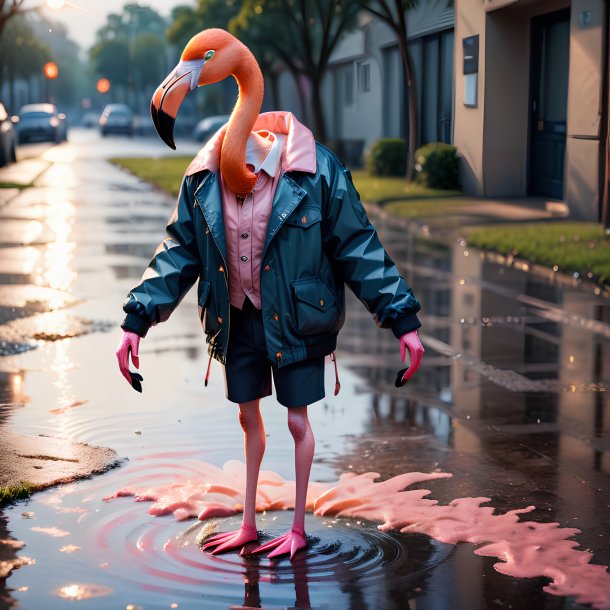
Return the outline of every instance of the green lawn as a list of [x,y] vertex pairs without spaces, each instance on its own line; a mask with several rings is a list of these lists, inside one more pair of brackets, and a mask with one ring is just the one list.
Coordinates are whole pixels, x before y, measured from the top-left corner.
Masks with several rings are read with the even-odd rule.
[[[364,170],[353,170],[352,175],[356,187],[363,201],[375,203],[398,199],[403,200],[458,195],[460,191],[447,191],[429,188],[413,183],[408,183],[400,178],[371,176]],[[151,183],[174,196],[178,195],[182,177],[192,157],[180,157],[166,158],[113,158],[111,162],[126,169],[135,175]],[[428,207],[428,202],[421,205]]]
[[553,268],[561,272],[579,273],[581,277],[589,277],[601,283],[610,283],[610,234],[606,234],[602,225],[593,223],[557,221],[559,222],[521,223],[475,229],[471,229],[467,234],[468,245],[499,252],[506,255],[510,254],[526,260]]
[[24,499],[29,497],[34,490],[35,486],[28,482],[23,482],[18,484],[9,486],[0,485],[0,507],[1,507],[14,502],[19,499]]
[[390,213],[407,218],[428,218],[460,213],[459,212],[461,205],[465,203],[471,204],[472,200],[459,196],[455,196],[436,198],[432,195],[424,197],[394,201],[385,205],[384,210]]
[[29,188],[34,184],[32,183],[27,184],[8,182],[0,182],[0,189],[16,189],[23,190],[27,188]]
[[114,164],[124,168],[140,178],[153,184],[159,188],[177,197],[179,192],[182,179],[187,167],[192,159],[192,157],[179,156],[180,157],[142,158],[114,158],[110,160]]
[[[393,177],[383,177],[371,175],[365,170],[355,170],[351,172],[354,184],[364,202],[383,203],[392,200],[404,200],[426,198],[441,198],[461,195],[461,191],[434,189],[412,182],[406,182],[403,178]],[[421,205],[428,206],[426,201]]]

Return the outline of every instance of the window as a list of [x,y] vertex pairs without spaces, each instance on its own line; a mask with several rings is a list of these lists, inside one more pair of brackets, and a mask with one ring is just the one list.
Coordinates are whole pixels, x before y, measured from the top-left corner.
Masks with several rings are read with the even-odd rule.
[[370,63],[360,64],[360,91],[370,91]]
[[353,70],[350,65],[344,72],[344,96],[346,105],[352,105],[354,100],[353,91],[354,86],[353,79]]

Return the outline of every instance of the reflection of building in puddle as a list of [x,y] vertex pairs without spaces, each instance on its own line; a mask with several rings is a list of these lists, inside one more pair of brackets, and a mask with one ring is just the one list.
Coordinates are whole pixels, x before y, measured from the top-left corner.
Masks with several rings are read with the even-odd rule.
[[462,323],[453,325],[451,345],[498,369],[514,371],[525,379],[537,381],[540,388],[503,388],[485,381],[479,374],[457,363],[452,373],[456,407],[467,408],[481,419],[502,418],[502,424],[531,427],[511,430],[515,433],[536,433],[535,425],[553,424],[554,428],[543,428],[550,436],[544,452],[563,461],[610,472],[610,457],[595,440],[610,433],[610,422],[603,414],[607,400],[606,385],[610,377],[610,365],[608,361],[610,309],[606,299],[591,292],[545,282],[531,273],[489,262],[474,253],[464,257],[465,248],[458,243],[454,248],[454,277],[466,278],[464,284],[456,284],[453,291],[452,308],[454,319]]

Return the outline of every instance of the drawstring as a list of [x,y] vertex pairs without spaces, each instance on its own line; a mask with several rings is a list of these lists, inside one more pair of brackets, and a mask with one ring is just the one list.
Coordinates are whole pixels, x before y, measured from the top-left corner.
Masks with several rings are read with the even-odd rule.
[[215,340],[218,335],[222,329],[219,329],[211,339],[211,345],[209,353],[209,357],[205,379],[205,387],[207,387],[209,378],[212,358],[217,348]]
[[336,355],[333,351],[330,355],[331,360],[334,362],[334,366],[336,379],[334,394],[336,396],[338,395],[341,386],[339,381],[337,365],[336,359]]
[[207,368],[205,379],[205,387],[209,386],[208,385],[208,381],[210,372],[212,357],[212,355],[213,351],[210,351],[210,353]]

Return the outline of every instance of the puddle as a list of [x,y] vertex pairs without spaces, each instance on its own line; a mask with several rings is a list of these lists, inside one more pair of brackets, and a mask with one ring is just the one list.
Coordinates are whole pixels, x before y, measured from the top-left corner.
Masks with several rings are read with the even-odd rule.
[[[348,293],[348,312],[337,351],[342,390],[333,397],[334,373],[329,362],[326,372],[327,397],[309,408],[317,446],[311,478],[329,489],[343,473],[380,472],[383,480],[413,472],[455,476],[412,484],[408,514],[417,522],[388,521],[391,530],[408,528],[409,532],[381,531],[376,527],[393,514],[393,499],[386,498],[387,514],[380,514],[348,495],[329,500],[327,515],[306,515],[313,550],[298,563],[202,553],[197,545],[213,530],[233,527],[239,515],[200,521],[148,515],[149,503],[136,504],[130,497],[105,502],[103,498],[126,486],[149,490],[190,479],[193,490],[205,480],[197,464],[219,466],[243,457],[243,441],[235,406],[225,401],[222,368],[213,362],[210,385],[203,388],[207,348],[196,317],[196,294],[190,293],[167,323],[154,328],[140,346],[144,392],[138,396],[121,378],[114,362],[124,299],[163,236],[172,201],[99,158],[102,150],[115,152],[118,144],[145,155],[152,142],[96,141],[96,134],[75,134],[72,170],[59,169],[46,178],[49,185],[66,181],[63,189],[24,193],[9,204],[12,233],[0,253],[0,310],[4,318],[2,341],[27,349],[30,341],[39,348],[0,359],[1,379],[12,427],[23,435],[45,434],[114,448],[125,461],[121,467],[94,478],[47,490],[5,511],[12,536],[28,545],[17,552],[36,562],[13,571],[2,595],[25,608],[62,607],[66,599],[89,598],[90,607],[227,607],[398,608],[582,608],[577,589],[545,591],[552,579],[573,570],[563,583],[587,583],[589,593],[608,584],[598,566],[610,564],[610,526],[605,518],[610,490],[610,433],[608,413],[610,299],[592,286],[482,255],[432,226],[420,233],[408,232],[398,223],[371,215],[387,248],[423,305],[421,338],[426,349],[421,370],[403,389],[392,385],[401,366],[396,338],[378,329],[361,303]],[[293,477],[293,443],[286,425],[285,409],[269,397],[261,407],[268,437],[263,469],[290,481]],[[261,534],[270,536],[289,527],[291,512],[269,509],[259,514]],[[58,220],[36,224],[54,193],[65,203]],[[447,515],[454,526],[473,519],[451,538],[443,535]],[[536,551],[519,543],[538,537],[552,545]],[[524,570],[542,552],[539,576]],[[95,321],[109,318],[107,333],[93,332]],[[485,530],[486,541],[456,542]],[[32,341],[37,332],[48,338],[75,337],[56,341]],[[43,260],[52,261],[53,273],[40,273]],[[59,243],[63,249],[50,259],[47,247]],[[349,506],[359,514],[336,516]],[[528,521],[549,525],[529,530]],[[86,202],[79,187],[87,183]]]

